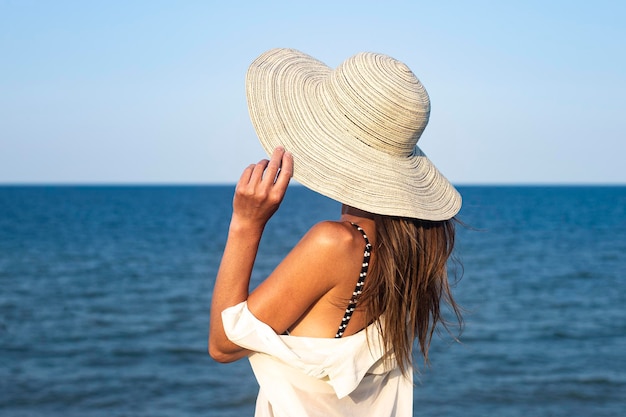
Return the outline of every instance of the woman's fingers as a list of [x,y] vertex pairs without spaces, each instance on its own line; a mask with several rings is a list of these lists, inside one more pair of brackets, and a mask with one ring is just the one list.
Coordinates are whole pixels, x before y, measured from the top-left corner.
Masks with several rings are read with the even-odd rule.
[[264,215],[260,212],[267,210],[271,212],[275,211],[283,199],[288,185],[293,173],[293,158],[291,154],[285,151],[283,147],[278,147],[273,152],[270,160],[265,159],[260,161],[247,167],[242,174],[237,187],[236,194],[236,199],[237,207],[245,212],[249,210],[261,210],[256,214]]
[[275,183],[282,166],[285,152],[284,148],[278,146],[273,152],[270,160],[264,159],[254,165],[250,165],[244,172],[240,180],[244,180],[243,183],[250,183],[254,184],[263,183],[270,186]]
[[265,170],[263,180],[267,185],[272,186],[276,181],[278,175],[281,169],[282,161],[285,150],[281,147],[276,147],[273,152],[269,162]]
[[277,147],[274,151],[266,170],[263,180],[268,188],[269,194],[275,202],[280,203],[284,196],[293,173],[293,156],[282,147]]
[[280,171],[276,179],[275,184],[276,189],[282,194],[284,195],[285,192],[293,174],[293,155],[289,152],[284,152],[281,157],[281,162]]
[[256,184],[260,183],[264,177],[264,173],[269,163],[268,159],[263,159],[257,163],[253,170],[250,180],[251,183]]
[[256,164],[251,164],[243,171],[238,182],[239,185],[245,184],[249,184],[251,176]]

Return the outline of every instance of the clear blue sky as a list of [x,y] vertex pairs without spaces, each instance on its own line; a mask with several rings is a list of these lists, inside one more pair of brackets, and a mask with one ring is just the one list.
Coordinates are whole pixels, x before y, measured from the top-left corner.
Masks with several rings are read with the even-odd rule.
[[626,183],[626,1],[325,1],[306,2],[178,1],[58,1],[0,0],[0,183],[233,183],[247,164],[264,157],[249,120],[245,100],[244,77],[248,64],[263,51],[275,47],[290,47],[305,51],[333,67],[359,51],[383,52],[408,64],[425,85],[432,99],[431,121],[419,145],[453,183]]

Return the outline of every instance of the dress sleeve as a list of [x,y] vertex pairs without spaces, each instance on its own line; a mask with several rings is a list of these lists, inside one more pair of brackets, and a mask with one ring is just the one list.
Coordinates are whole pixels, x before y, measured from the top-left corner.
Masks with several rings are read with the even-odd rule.
[[289,362],[298,359],[298,356],[293,353],[270,326],[256,318],[249,310],[245,301],[234,306],[225,309],[222,313],[222,320],[226,336],[232,342],[246,349],[256,352],[263,353],[278,357]]

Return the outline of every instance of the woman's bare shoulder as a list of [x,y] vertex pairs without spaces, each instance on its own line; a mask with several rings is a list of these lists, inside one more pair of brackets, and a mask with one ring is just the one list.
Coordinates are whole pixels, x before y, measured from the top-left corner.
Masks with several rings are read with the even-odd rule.
[[328,249],[331,254],[340,255],[344,255],[341,251],[351,251],[355,243],[359,243],[358,237],[355,233],[355,229],[348,222],[332,221],[321,221],[313,226],[304,237],[302,242],[306,245],[310,245],[318,250]]

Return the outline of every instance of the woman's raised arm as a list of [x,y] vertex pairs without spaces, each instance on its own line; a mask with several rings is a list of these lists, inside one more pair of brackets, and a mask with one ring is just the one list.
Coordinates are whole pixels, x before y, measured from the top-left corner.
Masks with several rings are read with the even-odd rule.
[[282,148],[277,148],[269,161],[263,160],[246,168],[243,173],[236,187],[233,203],[233,211],[227,241],[213,291],[210,318],[209,343],[209,353],[215,360],[226,362],[235,360],[248,354],[245,350],[229,341],[224,332],[221,316],[221,311],[248,299],[249,283],[260,240],[266,223],[276,211],[282,201],[293,172],[293,157]]

